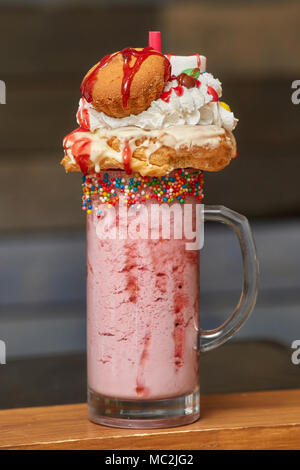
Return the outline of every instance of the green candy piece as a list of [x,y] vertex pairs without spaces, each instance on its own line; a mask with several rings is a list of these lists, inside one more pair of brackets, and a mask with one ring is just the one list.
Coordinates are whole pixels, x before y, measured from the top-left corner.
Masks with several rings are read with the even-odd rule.
[[193,77],[194,78],[198,79],[200,75],[200,69],[196,68],[187,68],[189,69],[185,69],[182,73],[184,73]]

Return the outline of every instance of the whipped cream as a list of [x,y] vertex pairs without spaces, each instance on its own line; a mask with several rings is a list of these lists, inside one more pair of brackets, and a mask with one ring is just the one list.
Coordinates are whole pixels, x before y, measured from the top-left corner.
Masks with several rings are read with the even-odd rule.
[[[148,130],[163,129],[174,126],[216,125],[225,129],[231,131],[235,128],[238,120],[236,119],[231,111],[223,107],[218,100],[222,95],[222,89],[221,82],[210,73],[202,72],[199,77],[196,87],[191,88],[181,87],[181,93],[177,93],[178,84],[176,79],[170,81],[166,84],[161,98],[153,101],[148,109],[136,115],[132,115],[121,118],[114,118],[109,116],[102,112],[97,111],[94,107],[83,98],[79,101],[79,109],[77,115],[77,119],[79,126],[93,131],[101,129],[118,129],[123,127],[134,126]],[[174,63],[172,66],[172,73],[175,65],[182,67],[182,62],[177,60],[182,56],[174,56]],[[188,56],[185,65],[190,65],[196,56]],[[162,97],[167,93],[169,98],[166,100]],[[215,92],[215,97],[211,92]]]

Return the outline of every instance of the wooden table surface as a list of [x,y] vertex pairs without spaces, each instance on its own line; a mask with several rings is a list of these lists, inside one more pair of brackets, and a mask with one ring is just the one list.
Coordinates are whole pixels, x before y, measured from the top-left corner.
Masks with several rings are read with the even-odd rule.
[[83,404],[4,410],[0,411],[0,449],[31,449],[35,450],[78,449],[132,450],[145,449],[157,450],[232,449],[300,449],[300,390],[287,390],[283,391],[257,392],[236,394],[214,395],[204,395],[201,399],[201,419],[196,423],[182,427],[157,430],[130,430],[104,427],[90,423],[87,419],[87,406]]

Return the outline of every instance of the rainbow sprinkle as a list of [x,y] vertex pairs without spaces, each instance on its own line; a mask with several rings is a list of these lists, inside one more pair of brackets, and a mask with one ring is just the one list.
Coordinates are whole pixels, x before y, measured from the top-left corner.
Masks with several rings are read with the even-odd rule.
[[[155,199],[160,203],[169,203],[178,202],[183,204],[187,197],[194,196],[200,203],[203,198],[202,187],[203,189],[203,172],[199,170],[177,170],[169,175],[161,177],[144,177],[137,174],[133,176],[125,175],[121,177],[112,176],[114,172],[106,173],[102,172],[86,176],[83,176],[82,188],[83,192],[82,197],[82,209],[89,214],[92,213],[95,196],[101,203],[106,203],[108,207],[115,206],[119,199],[120,195],[124,196],[128,207],[135,207],[136,204],[140,204],[150,199]],[[101,211],[97,211],[97,217],[101,217]]]

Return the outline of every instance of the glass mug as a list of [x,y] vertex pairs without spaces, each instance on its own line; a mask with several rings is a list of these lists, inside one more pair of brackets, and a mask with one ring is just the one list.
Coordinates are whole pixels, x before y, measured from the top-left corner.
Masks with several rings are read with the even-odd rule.
[[[169,217],[169,235],[163,237],[162,225],[163,215],[150,237],[145,227],[149,228],[150,207],[156,206],[160,209],[162,205],[150,198],[143,206],[144,212],[137,225],[137,212],[127,209],[126,203],[120,200],[116,206],[109,208],[94,197],[92,214],[87,215],[87,340],[88,362],[88,414],[91,421],[104,425],[129,428],[158,428],[184,425],[195,421],[200,417],[199,354],[218,347],[234,335],[245,322],[253,309],[256,301],[258,281],[258,267],[254,242],[247,219],[243,216],[222,206],[203,206],[193,198],[187,199],[185,204],[179,205],[182,212],[182,223],[184,208],[191,207],[192,226],[199,231],[201,225],[197,219],[197,209],[204,208],[204,220],[215,221],[227,224],[237,235],[243,257],[243,287],[240,299],[234,311],[222,325],[212,330],[201,330],[199,324],[200,288],[200,262],[199,249],[187,249],[187,238],[184,231],[181,237],[174,233],[180,224],[173,211],[174,204],[163,204],[173,210],[166,211]],[[109,171],[109,176],[122,175],[116,171]],[[120,206],[126,214],[121,220]],[[133,236],[133,222],[136,232]]]

